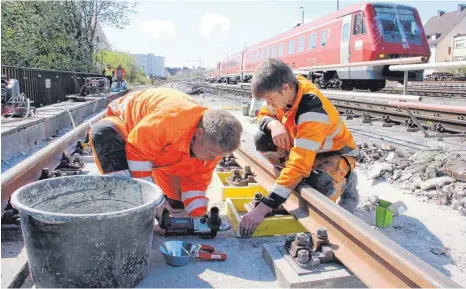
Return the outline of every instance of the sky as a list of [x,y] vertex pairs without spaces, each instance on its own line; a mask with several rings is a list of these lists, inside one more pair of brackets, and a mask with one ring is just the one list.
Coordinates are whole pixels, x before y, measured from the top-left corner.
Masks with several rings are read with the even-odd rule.
[[[165,66],[170,67],[192,66],[215,67],[216,63],[226,57],[260,41],[289,30],[301,21],[302,11],[300,7],[304,7],[304,23],[308,22],[336,11],[337,7],[337,1],[223,1],[151,1],[136,1],[135,14],[130,15],[130,24],[123,30],[113,28],[104,25],[104,31],[113,49],[130,53],[151,53],[165,57]],[[413,6],[418,10],[423,24],[431,17],[436,15],[438,10],[449,12],[457,9],[458,4],[466,4],[466,1],[441,1],[426,0],[422,1],[386,1]],[[350,1],[340,0],[338,5],[341,9],[353,4],[369,1]]]

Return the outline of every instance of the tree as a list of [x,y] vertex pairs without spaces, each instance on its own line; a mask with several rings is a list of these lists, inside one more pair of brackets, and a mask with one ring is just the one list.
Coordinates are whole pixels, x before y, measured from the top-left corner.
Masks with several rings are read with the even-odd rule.
[[133,12],[134,4],[122,1],[82,1],[66,0],[64,1],[5,1],[1,2],[2,12],[2,64],[9,65],[64,70],[96,72],[93,54],[95,50],[95,35],[97,27],[97,23],[106,24],[120,29],[129,23],[128,14]]

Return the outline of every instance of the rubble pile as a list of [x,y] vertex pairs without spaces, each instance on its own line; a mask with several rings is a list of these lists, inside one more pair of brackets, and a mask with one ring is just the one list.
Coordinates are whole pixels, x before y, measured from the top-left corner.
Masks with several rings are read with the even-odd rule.
[[384,144],[380,145],[363,143],[360,147],[362,156],[359,161],[359,167],[366,171],[368,179],[382,179],[403,190],[404,193],[413,194],[420,197],[424,201],[434,201],[442,205],[450,205],[455,209],[459,210],[462,215],[466,216],[466,154],[457,153],[440,150],[425,150],[412,153],[396,148],[388,144]]

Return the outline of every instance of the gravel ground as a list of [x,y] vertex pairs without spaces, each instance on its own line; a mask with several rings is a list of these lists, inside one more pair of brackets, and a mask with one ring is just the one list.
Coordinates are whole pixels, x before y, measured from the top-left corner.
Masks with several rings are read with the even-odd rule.
[[[466,286],[466,206],[466,182],[450,176],[452,171],[460,172],[464,167],[454,168],[450,165],[466,162],[466,150],[457,148],[464,147],[464,139],[446,138],[441,142],[434,139],[425,139],[419,134],[407,134],[404,127],[383,128],[377,124],[369,125],[363,124],[358,120],[346,121],[351,130],[355,132],[354,136],[364,155],[358,164],[358,190],[361,197],[358,207],[354,214],[379,231],[461,285]],[[228,109],[242,121],[244,130],[242,145],[254,152],[253,137],[257,127],[253,118],[243,116],[240,102],[247,99],[221,93],[208,94],[194,96],[202,104],[209,107]],[[376,228],[375,223],[375,204],[379,198],[392,202],[402,201],[408,210],[394,219],[392,224],[384,229]],[[172,86],[186,92],[190,92],[190,87],[182,83],[177,83]]]

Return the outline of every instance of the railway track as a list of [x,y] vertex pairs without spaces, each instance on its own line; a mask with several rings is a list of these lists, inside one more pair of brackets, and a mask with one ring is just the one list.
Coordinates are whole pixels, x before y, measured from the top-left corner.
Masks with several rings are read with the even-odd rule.
[[[411,253],[372,228],[362,221],[326,198],[311,188],[299,187],[291,196],[284,206],[307,230],[314,231],[321,226],[327,228],[329,239],[335,248],[335,256],[368,287],[412,287],[433,288],[438,287],[459,288],[461,286]],[[88,124],[82,124],[7,172],[2,177],[2,199],[6,198],[18,188],[38,179],[44,166],[51,168],[57,165],[62,152],[73,148],[78,140],[83,138],[88,128]],[[255,179],[266,189],[270,189],[275,179],[273,169],[269,164],[265,164],[244,148],[240,148],[234,154],[240,167],[250,166],[256,175]],[[102,112],[90,121],[94,122],[103,117]]]
[[[413,121],[408,111],[399,107],[394,103],[354,98],[356,97],[349,98],[341,96],[332,96],[333,90],[321,90],[325,95],[334,102],[335,106],[345,115],[350,116],[363,117],[367,119],[373,118],[380,119],[387,123],[400,124],[413,128],[418,126]],[[443,132],[462,133],[466,133],[466,114],[461,111],[452,112],[430,108],[418,108],[410,110],[413,114],[420,122],[426,130]],[[212,93],[219,90],[242,97],[251,97],[251,93],[247,88],[239,86],[231,87],[222,85],[190,84],[201,88]],[[344,92],[338,92],[338,94],[344,94]],[[241,101],[241,97],[237,100]]]

